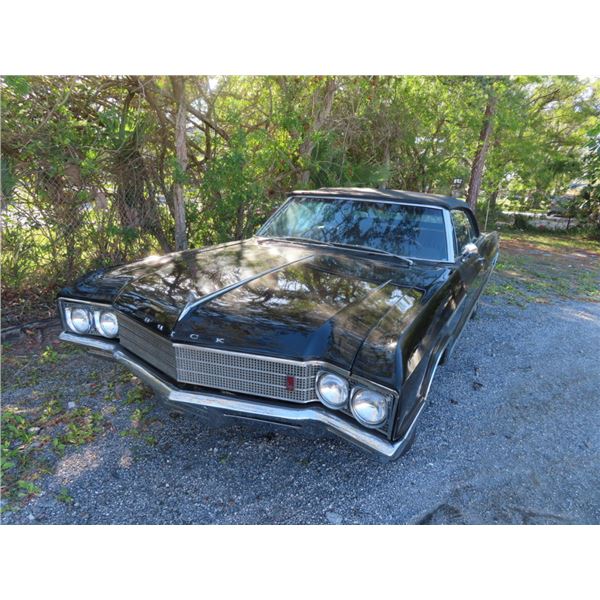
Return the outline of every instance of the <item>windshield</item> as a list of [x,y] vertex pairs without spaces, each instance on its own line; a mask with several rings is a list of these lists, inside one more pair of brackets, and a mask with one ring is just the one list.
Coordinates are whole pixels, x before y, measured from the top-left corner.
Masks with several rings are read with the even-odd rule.
[[411,258],[448,261],[445,227],[442,209],[363,200],[324,199],[298,197],[291,200],[266,224],[260,229],[257,235],[267,237],[292,237],[324,242],[364,246]]

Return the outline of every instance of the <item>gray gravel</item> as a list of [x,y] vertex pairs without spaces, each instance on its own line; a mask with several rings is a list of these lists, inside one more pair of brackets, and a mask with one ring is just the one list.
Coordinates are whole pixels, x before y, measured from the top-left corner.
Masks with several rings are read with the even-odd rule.
[[[600,304],[565,302],[520,307],[493,303],[483,297],[477,318],[468,324],[449,364],[439,369],[430,393],[430,403],[421,416],[415,445],[407,455],[391,465],[378,463],[337,439],[306,439],[281,433],[258,432],[242,427],[210,430],[192,416],[177,416],[153,400],[147,428],[142,438],[126,435],[133,407],[119,402],[110,429],[89,444],[70,448],[41,483],[43,493],[20,510],[3,514],[3,523],[443,523],[600,523]],[[105,368],[96,358],[77,354],[69,370],[74,392],[86,389],[91,374]],[[77,403],[102,408],[112,401],[101,394],[77,399]],[[6,391],[4,405],[25,401],[26,392]],[[74,501],[66,504],[55,498],[64,485]],[[62,385],[57,367],[50,373]],[[146,434],[156,437],[152,444],[144,441]]]

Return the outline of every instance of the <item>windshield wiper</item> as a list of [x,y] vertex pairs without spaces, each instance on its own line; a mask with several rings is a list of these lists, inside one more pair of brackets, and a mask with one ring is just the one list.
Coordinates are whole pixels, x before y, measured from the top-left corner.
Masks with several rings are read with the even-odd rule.
[[281,241],[298,244],[310,244],[325,245],[327,246],[331,244],[317,240],[313,240],[308,238],[297,237],[291,236],[268,236],[262,237],[262,236],[257,239],[267,241]]
[[395,258],[404,261],[407,265],[412,266],[414,263],[413,259],[380,249],[367,246],[343,243],[341,242],[330,242],[293,236],[282,236],[278,237],[269,237],[263,239],[287,241],[294,243],[303,243],[314,244],[329,247],[337,247],[357,250],[373,254],[378,254]]
[[382,249],[361,245],[350,244],[344,243],[332,242],[328,245],[343,247],[344,248],[360,250],[366,252],[374,254],[379,254],[392,257],[399,259],[403,261],[410,266],[414,264],[413,260],[407,257],[390,252]]

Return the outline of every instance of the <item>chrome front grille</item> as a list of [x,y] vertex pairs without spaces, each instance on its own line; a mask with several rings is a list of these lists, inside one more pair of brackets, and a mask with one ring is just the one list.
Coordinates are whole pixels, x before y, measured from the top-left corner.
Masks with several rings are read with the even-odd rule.
[[316,363],[286,360],[173,343],[134,320],[119,312],[120,342],[123,347],[178,382],[244,394],[301,403],[311,402],[317,400],[314,384],[319,367]]
[[315,378],[319,367],[313,363],[284,360],[186,345],[175,344],[175,350],[177,370],[177,380],[181,382],[258,396],[303,403],[317,400],[314,388]]
[[176,379],[177,372],[175,358],[175,353],[173,345],[169,340],[152,331],[133,320],[120,313],[118,315],[120,342],[122,346],[172,378]]

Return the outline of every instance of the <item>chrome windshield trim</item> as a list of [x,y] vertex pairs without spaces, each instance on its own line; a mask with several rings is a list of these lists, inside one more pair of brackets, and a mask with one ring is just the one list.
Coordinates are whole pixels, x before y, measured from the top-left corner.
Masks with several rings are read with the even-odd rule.
[[289,195],[286,200],[274,211],[272,215],[268,218],[254,235],[254,237],[260,237],[261,233],[260,232],[268,226],[280,212],[282,212],[284,209],[290,202],[294,197]]
[[[418,203],[397,199],[399,200],[391,200],[368,198],[364,198],[341,196],[333,196],[327,197],[316,194],[306,194],[304,195],[299,195],[289,196],[286,201],[286,203],[295,198],[310,198],[328,201],[341,200],[346,200],[356,202],[366,202],[408,206],[423,208],[428,208],[436,210],[446,210],[443,206],[431,205],[424,203]],[[284,203],[281,208],[285,207]]]
[[[396,200],[383,200],[368,198],[354,198],[343,196],[324,197],[317,195],[305,194],[307,195],[289,196],[286,200],[267,220],[252,237],[266,239],[270,236],[264,236],[262,232],[289,203],[296,198],[309,198],[329,201],[340,200],[344,200],[356,202],[366,202],[408,206],[442,211],[444,221],[447,250],[447,260],[438,260],[422,258],[414,256],[406,256],[410,260],[444,264],[454,264],[455,260],[452,235],[454,234],[449,212],[446,208],[439,206],[431,205],[423,203],[413,203],[409,201]],[[310,238],[307,238],[307,243],[311,242]],[[337,250],[344,250],[338,246]],[[382,253],[381,257],[386,257]]]
[[441,209],[444,211],[443,213],[446,235],[447,248],[448,262],[453,263],[455,262],[454,243],[454,230],[451,218],[450,211],[446,209]]

